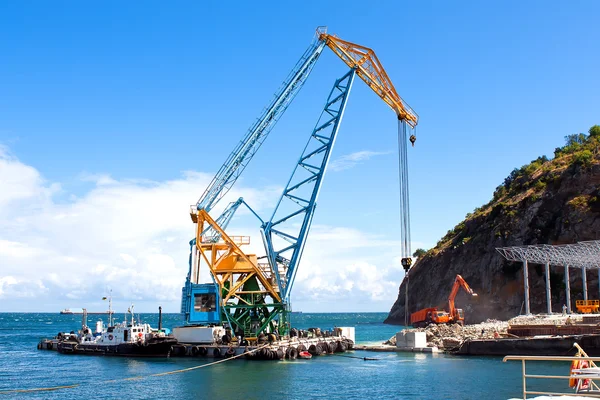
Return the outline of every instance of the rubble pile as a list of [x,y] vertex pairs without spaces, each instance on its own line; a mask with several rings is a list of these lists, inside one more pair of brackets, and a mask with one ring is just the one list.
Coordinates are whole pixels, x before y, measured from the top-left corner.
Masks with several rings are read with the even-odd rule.
[[[499,337],[507,337],[508,322],[489,319],[487,321],[478,324],[462,326],[458,324],[439,324],[441,325],[432,324],[424,328],[408,329],[404,331],[409,332],[426,332],[427,346],[447,350],[452,350],[458,348],[465,340],[478,339],[491,339]],[[396,346],[396,337],[394,336],[383,344]]]
[[[588,326],[586,325],[581,325],[584,321],[584,316],[575,314],[567,315],[559,314],[551,315],[545,314],[514,317],[508,321],[501,321],[490,319],[484,322],[477,324],[462,326],[459,324],[432,324],[424,328],[405,329],[403,332],[426,332],[427,347],[437,347],[441,350],[448,351],[458,350],[462,343],[467,340],[486,339],[493,339],[517,337],[508,333],[509,326],[514,327],[550,325],[556,325],[558,328],[571,325],[580,326]],[[394,346],[396,345],[396,336],[394,336],[383,344]],[[597,320],[595,323],[600,324]]]
[[538,315],[518,316],[513,318],[508,321],[509,325],[563,325],[567,324],[567,318],[572,323],[581,323],[583,320],[583,316],[575,314],[567,315],[560,315],[562,314],[554,315],[542,314]]

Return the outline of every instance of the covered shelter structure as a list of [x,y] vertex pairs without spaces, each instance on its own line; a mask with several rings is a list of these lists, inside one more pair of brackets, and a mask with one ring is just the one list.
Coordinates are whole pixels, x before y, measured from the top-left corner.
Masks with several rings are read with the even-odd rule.
[[[583,284],[583,294],[584,300],[588,300],[587,279],[587,269],[600,269],[600,240],[594,240],[592,241],[584,241],[573,244],[559,245],[535,245],[504,247],[495,249],[508,261],[523,262],[525,309],[525,313],[530,315],[528,264],[545,264],[546,297],[548,314],[552,313],[550,282],[550,266],[560,266],[564,268],[567,313],[572,313],[569,274],[569,268],[581,268]],[[599,278],[599,292],[600,290],[600,276]]]

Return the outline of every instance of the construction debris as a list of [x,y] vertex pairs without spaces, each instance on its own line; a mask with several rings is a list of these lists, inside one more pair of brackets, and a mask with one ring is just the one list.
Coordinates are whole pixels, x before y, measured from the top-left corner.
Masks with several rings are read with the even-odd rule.
[[536,315],[530,315],[518,316],[513,318],[508,321],[509,325],[565,325],[582,323],[584,319],[585,315],[572,314],[566,315],[558,314],[554,315],[542,314]]
[[[456,350],[467,340],[530,337],[541,335],[554,335],[594,334],[600,332],[600,315],[581,315],[573,314],[567,315],[559,314],[553,315],[541,314],[539,315],[519,316],[507,321],[501,321],[490,319],[482,323],[463,326],[459,324],[431,324],[424,328],[416,328],[406,329],[401,332],[426,332],[427,347],[437,347],[441,350],[448,351]],[[396,335],[383,344],[396,346]]]
[[[406,329],[402,332],[426,332],[427,346],[432,347],[436,346],[441,349],[450,350],[457,348],[466,340],[477,339],[489,339],[503,337],[507,337],[508,322],[489,319],[485,322],[478,324],[462,326],[459,324],[439,324],[441,325],[432,324],[424,328]],[[383,344],[396,346],[396,337],[394,336]]]

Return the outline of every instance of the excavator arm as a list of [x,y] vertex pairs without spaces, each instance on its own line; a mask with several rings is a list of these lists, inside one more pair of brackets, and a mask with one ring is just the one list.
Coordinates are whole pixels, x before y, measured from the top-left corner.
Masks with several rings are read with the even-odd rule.
[[469,286],[466,282],[462,277],[462,276],[457,274],[455,281],[448,299],[450,317],[455,320],[457,320],[456,315],[457,317],[457,311],[455,307],[455,299],[461,287],[469,294],[474,297],[478,296]]

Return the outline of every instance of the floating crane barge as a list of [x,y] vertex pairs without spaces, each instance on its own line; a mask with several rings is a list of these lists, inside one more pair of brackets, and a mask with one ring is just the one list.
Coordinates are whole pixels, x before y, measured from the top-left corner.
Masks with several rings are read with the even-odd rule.
[[[315,328],[309,333],[292,329],[289,317],[291,292],[316,207],[319,193],[355,76],[359,76],[396,114],[398,124],[402,257],[402,265],[407,269],[411,266],[407,157],[407,142],[416,143],[415,129],[418,122],[418,115],[402,100],[373,50],[328,34],[325,28],[319,27],[315,38],[286,79],[273,100],[228,157],[195,205],[191,206],[190,215],[195,227],[195,236],[190,242],[189,270],[182,291],[181,312],[185,317],[184,325],[173,328],[173,337],[178,341],[170,349],[169,356],[231,357],[247,353],[248,357],[262,359],[279,359],[339,352],[354,349],[354,327],[344,327],[321,333]],[[215,220],[209,213],[232,187],[304,84],[325,47],[329,47],[349,68],[333,85],[321,114],[270,218],[264,220],[241,198],[229,204]],[[225,230],[237,210],[243,204],[259,221],[265,255],[261,257],[243,252],[242,247],[251,243],[249,236],[230,236]],[[40,341],[39,349],[57,349],[58,339]],[[209,283],[199,281],[201,265],[207,267],[212,279]]]
[[[38,350],[52,350],[67,353],[87,355],[119,356],[134,357],[144,356],[165,357],[195,357],[226,358],[244,355],[246,359],[263,360],[277,360],[303,358],[301,353],[308,353],[311,357],[337,353],[354,350],[354,341],[349,338],[341,331],[332,336],[317,336],[311,333],[311,337],[293,337],[272,341],[258,342],[253,344],[243,343],[245,344],[233,343],[225,344],[213,342],[207,343],[170,343],[168,349],[164,352],[153,354],[145,354],[141,352],[132,352],[120,354],[91,346],[78,346],[78,340],[69,341],[68,337],[76,335],[61,335],[53,339],[43,339],[38,344]],[[65,344],[69,346],[69,351],[64,351]]]
[[[411,266],[410,250],[407,157],[407,140],[414,145],[416,137],[413,131],[408,140],[406,135],[418,124],[418,116],[401,98],[372,49],[340,39],[320,27],[313,42],[302,56],[268,106],[228,157],[195,205],[191,207],[190,214],[196,233],[190,244],[189,268],[185,284],[182,290],[181,312],[185,315],[185,325],[173,329],[174,336],[182,343],[194,343],[219,339],[223,342],[229,340],[223,329],[227,327],[229,338],[238,337],[244,343],[257,346],[261,336],[275,335],[279,344],[290,339],[290,298],[293,285],[314,214],[319,193],[354,79],[357,74],[395,113],[398,121],[400,168],[400,184],[402,247],[402,264]],[[227,194],[306,81],[325,46],[330,48],[351,69],[335,81],[322,112],[282,194],[270,218],[262,219],[242,198],[228,205],[216,220],[209,214],[219,200]],[[229,236],[225,230],[240,205],[246,206],[259,221],[265,255],[261,257],[243,252],[242,247],[250,243],[249,236]],[[213,282],[207,283],[200,282],[200,264],[208,268]]]

